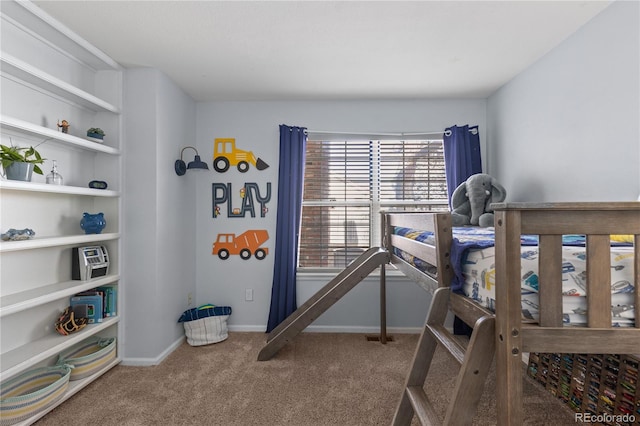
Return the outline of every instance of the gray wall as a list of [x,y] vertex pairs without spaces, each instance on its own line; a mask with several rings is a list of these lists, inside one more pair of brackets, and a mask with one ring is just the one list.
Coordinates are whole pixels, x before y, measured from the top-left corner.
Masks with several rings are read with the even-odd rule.
[[617,1],[557,47],[494,94],[488,100],[488,154],[488,171],[506,185],[509,201],[595,201],[636,200],[640,194],[640,47],[639,2]]
[[[124,126],[126,142],[124,151],[125,175],[124,201],[125,211],[124,254],[126,258],[124,274],[125,328],[124,361],[128,364],[157,364],[183,338],[184,332],[177,320],[181,312],[188,308],[188,294],[195,296],[195,210],[194,173],[179,177],[174,173],[174,161],[179,158],[181,147],[192,145],[195,138],[195,102],[177,87],[172,81],[159,71],[147,68],[125,70]],[[193,150],[186,150],[184,158],[193,158]]]
[[[636,2],[617,2],[486,100],[442,100],[335,102],[218,102],[195,104],[181,93],[165,76],[150,70],[127,70],[125,111],[126,123],[126,256],[126,358],[152,361],[161,359],[183,331],[173,322],[186,307],[187,292],[195,292],[195,305],[209,302],[234,308],[229,322],[231,330],[264,331],[268,313],[273,266],[271,253],[264,261],[242,261],[235,255],[224,262],[211,254],[212,244],[218,233],[239,233],[249,229],[267,229],[272,238],[265,245],[273,251],[276,215],[279,124],[305,126],[312,130],[387,132],[441,130],[452,124],[476,124],[480,125],[484,168],[507,186],[510,201],[633,200],[640,194],[639,10]],[[271,166],[263,171],[193,173],[178,179],[173,172],[173,163],[181,147],[195,143],[203,159],[211,165],[214,138],[234,137],[240,149],[251,150]],[[312,325],[317,330],[350,331],[373,331],[378,324],[378,296],[377,279],[367,279]],[[212,218],[212,182],[232,184],[234,194],[246,182],[257,182],[262,190],[269,181],[273,187],[266,218]],[[393,277],[388,284],[390,327],[407,331],[422,326],[429,297],[403,277]],[[315,275],[300,278],[297,293],[301,304],[332,277]],[[254,301],[244,301],[246,288],[254,289]]]
[[[303,102],[217,102],[197,104],[197,140],[198,148],[203,157],[210,160],[213,154],[213,142],[214,138],[235,137],[239,148],[251,150],[271,166],[266,170],[258,171],[252,168],[244,175],[233,169],[223,174],[213,172],[197,176],[197,239],[196,243],[197,271],[197,304],[210,303],[232,306],[233,310],[229,323],[231,329],[264,331],[269,308],[273,269],[273,254],[260,261],[252,259],[245,261],[234,255],[224,262],[211,254],[212,246],[219,232],[241,233],[248,229],[267,229],[271,237],[266,246],[273,252],[275,241],[279,133],[278,124],[303,126],[311,130],[366,132],[386,132],[441,131],[453,124],[478,124],[481,131],[481,140],[485,140],[485,99],[454,100]],[[366,330],[377,327],[379,291],[376,285],[376,279],[372,278],[358,287],[313,324],[312,328],[339,330]],[[226,183],[230,181],[234,193],[246,182],[257,182],[262,188],[267,181],[272,183],[272,196],[266,218],[244,218],[212,217],[212,182]],[[424,292],[403,277],[389,284],[389,326],[401,329],[422,327],[424,321],[428,299]],[[332,276],[307,276],[298,285],[299,305],[330,280]],[[244,297],[246,288],[254,289],[254,301],[247,302]]]

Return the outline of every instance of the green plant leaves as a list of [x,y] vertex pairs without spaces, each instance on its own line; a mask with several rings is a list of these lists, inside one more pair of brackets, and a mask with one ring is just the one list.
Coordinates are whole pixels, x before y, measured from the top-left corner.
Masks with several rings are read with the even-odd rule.
[[45,160],[37,150],[32,146],[28,148],[24,147],[20,147],[0,145],[0,160],[3,168],[5,169],[13,163],[16,162],[25,162],[34,164],[34,172],[41,175],[43,174],[42,169],[36,164],[42,164]]

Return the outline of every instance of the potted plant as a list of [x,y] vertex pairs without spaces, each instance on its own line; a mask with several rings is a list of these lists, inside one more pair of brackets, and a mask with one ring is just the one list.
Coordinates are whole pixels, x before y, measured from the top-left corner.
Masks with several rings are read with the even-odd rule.
[[41,157],[40,153],[33,147],[20,147],[0,145],[0,161],[5,172],[7,179],[14,180],[31,181],[32,171],[43,176],[43,170],[37,165],[43,163],[45,159]]
[[91,128],[87,130],[87,137],[91,138],[92,139],[96,139],[100,141],[100,142],[103,141],[105,135],[104,131],[100,128]]

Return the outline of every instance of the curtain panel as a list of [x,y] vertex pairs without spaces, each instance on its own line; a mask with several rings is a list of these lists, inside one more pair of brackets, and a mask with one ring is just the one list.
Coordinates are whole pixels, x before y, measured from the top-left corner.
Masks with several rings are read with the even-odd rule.
[[477,173],[482,173],[480,143],[478,126],[470,126],[469,125],[459,126],[455,125],[446,129],[443,138],[447,187],[450,209],[451,207],[451,197],[455,189],[470,176]]
[[[445,168],[449,206],[451,210],[451,198],[454,190],[470,176],[477,173],[482,173],[480,144],[478,126],[470,126],[468,125],[460,126],[455,125],[445,129],[443,139],[445,162]],[[473,329],[456,316],[453,323],[454,334],[470,336]]]
[[280,125],[279,163],[278,184],[278,196],[274,261],[274,269],[270,309],[267,326],[267,333],[271,331],[297,309],[296,294],[296,272],[297,268],[303,192],[305,156],[307,136],[306,128]]

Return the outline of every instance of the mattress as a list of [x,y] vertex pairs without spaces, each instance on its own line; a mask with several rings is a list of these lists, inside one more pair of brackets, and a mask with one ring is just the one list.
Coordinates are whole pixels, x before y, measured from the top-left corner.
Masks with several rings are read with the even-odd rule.
[[[451,285],[453,291],[470,298],[480,305],[493,311],[495,307],[495,267],[494,228],[464,227],[454,227],[451,251],[451,259],[454,272],[454,278]],[[587,321],[586,255],[584,235],[564,235],[563,240],[563,270],[562,274],[563,292],[563,321],[565,325],[586,325]],[[612,242],[611,259],[612,326],[620,327],[633,326],[635,317],[633,275],[633,247],[629,244]],[[537,236],[522,235],[521,240],[521,299],[523,320],[529,322],[537,322],[539,317],[539,306],[538,255]],[[400,227],[396,227],[394,233],[418,241],[434,245],[434,238],[432,233]],[[397,255],[420,270],[427,271],[428,263],[396,249]]]

